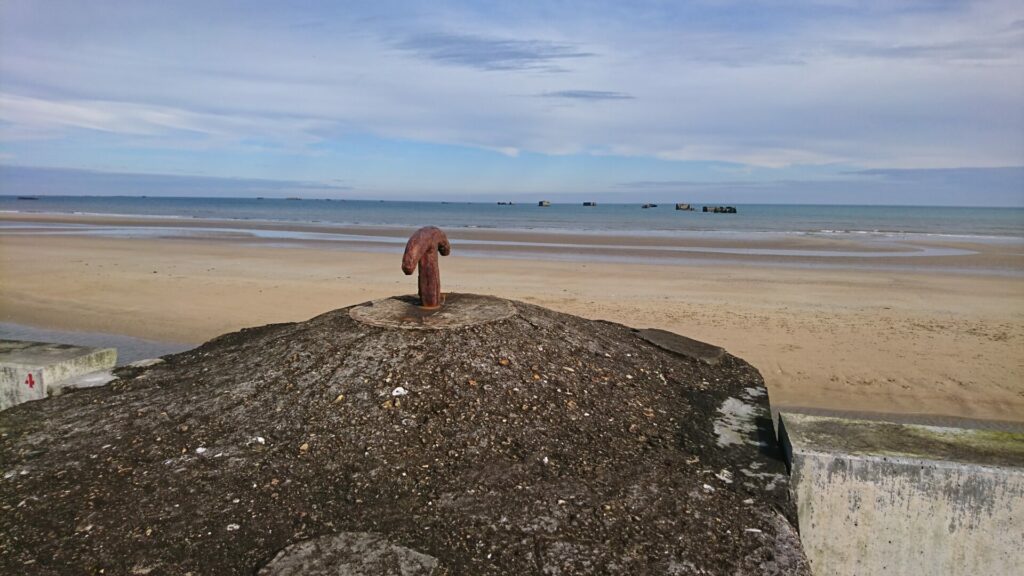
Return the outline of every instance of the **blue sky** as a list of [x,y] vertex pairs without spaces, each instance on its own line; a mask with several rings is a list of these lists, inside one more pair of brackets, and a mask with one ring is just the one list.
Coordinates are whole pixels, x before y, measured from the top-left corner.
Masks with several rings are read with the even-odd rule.
[[689,201],[1024,205],[1024,4],[1018,1],[853,1],[539,2],[68,2],[7,0],[0,4],[0,193],[262,195],[413,199],[599,199],[605,201]]

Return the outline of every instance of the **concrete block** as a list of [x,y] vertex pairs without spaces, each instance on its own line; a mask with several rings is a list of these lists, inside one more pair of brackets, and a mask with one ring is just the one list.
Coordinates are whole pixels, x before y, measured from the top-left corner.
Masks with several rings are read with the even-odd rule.
[[29,368],[21,366],[9,366],[0,364],[0,411],[24,402],[46,398],[46,393],[42,370]]
[[9,340],[0,340],[0,411],[23,402],[38,399],[58,393],[69,383],[89,383],[98,381],[94,374],[108,372],[116,365],[117,351],[112,348],[92,348],[49,343]]
[[1019,574],[1024,557],[1024,434],[854,420],[782,412],[778,429],[791,473],[791,488],[797,505],[801,540],[815,575],[934,575]]

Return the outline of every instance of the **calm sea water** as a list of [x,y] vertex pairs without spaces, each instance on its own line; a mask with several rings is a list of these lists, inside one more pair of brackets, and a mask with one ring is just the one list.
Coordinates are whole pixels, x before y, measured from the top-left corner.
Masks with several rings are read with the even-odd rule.
[[153,341],[115,334],[47,329],[7,322],[0,322],[0,338],[44,342],[51,342],[99,348],[113,347],[117,349],[117,365],[122,366],[140,360],[154,358],[191,349],[193,345],[178,343]]
[[923,234],[967,236],[1024,237],[1024,208],[788,205],[736,205],[738,214],[715,214],[696,212],[677,211],[669,204],[643,210],[640,204],[601,204],[595,207],[585,207],[578,203],[557,204],[544,208],[531,203],[503,206],[490,203],[451,203],[223,198],[111,197],[74,197],[42,196],[35,200],[22,200],[12,196],[0,196],[0,211],[82,213],[344,224],[414,226],[430,224],[446,227],[611,232],[638,234],[667,234],[690,231],[748,232]]

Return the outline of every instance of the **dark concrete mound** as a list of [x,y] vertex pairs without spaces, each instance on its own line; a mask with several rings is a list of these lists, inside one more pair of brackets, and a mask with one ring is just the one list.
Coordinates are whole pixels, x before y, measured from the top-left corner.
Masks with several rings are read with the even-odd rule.
[[[437,322],[412,315],[416,330],[361,322],[344,308],[301,323],[272,325],[225,335],[155,366],[121,369],[113,384],[18,406],[0,414],[0,572],[6,574],[604,574],[809,574],[796,534],[784,466],[775,453],[766,390],[756,369],[726,353],[713,366],[687,354],[689,347],[657,346],[629,327],[575,317],[520,303],[455,294],[441,310],[458,317],[460,306],[471,304],[493,312],[488,322]],[[387,307],[406,318],[408,300]]]

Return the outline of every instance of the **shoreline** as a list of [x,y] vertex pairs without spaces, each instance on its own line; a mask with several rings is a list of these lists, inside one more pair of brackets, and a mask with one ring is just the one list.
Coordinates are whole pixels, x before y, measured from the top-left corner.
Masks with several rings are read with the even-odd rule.
[[[548,234],[558,236],[604,237],[609,236],[638,239],[695,238],[710,236],[734,237],[742,240],[770,238],[809,237],[860,239],[864,238],[918,240],[945,240],[970,242],[1015,243],[1024,244],[1024,228],[1007,234],[951,233],[873,229],[820,229],[794,230],[760,229],[756,230],[687,228],[609,229],[580,227],[536,226],[504,227],[500,226],[447,224],[442,227],[469,234],[476,232],[487,234]],[[261,230],[358,231],[364,233],[386,235],[415,229],[419,226],[390,223],[336,222],[325,220],[308,220],[235,217],[202,217],[198,216],[87,212],[76,211],[66,212],[0,210],[0,222],[7,220],[42,223],[85,223],[99,225],[150,226],[156,224],[184,227],[203,227],[212,224],[225,227],[238,227]]]
[[[774,232],[683,232],[671,235],[628,234],[620,232],[600,234],[577,231],[517,230],[458,228],[446,230],[450,239],[459,244],[459,253],[468,257],[632,264],[713,265],[903,271],[908,272],[930,271],[948,273],[1024,277],[1024,240],[1011,237],[921,237],[910,235],[815,234]],[[213,219],[26,213],[0,213],[0,237],[38,236],[127,238],[231,242],[268,247],[297,247],[372,252],[399,253],[413,227],[344,225]]]
[[[715,258],[669,266],[566,260],[471,257],[456,244],[452,256],[442,259],[442,288],[447,292],[485,293],[527,302],[589,318],[606,320],[640,328],[660,328],[721,346],[759,368],[768,384],[773,404],[821,409],[940,415],[1024,423],[1024,282],[1017,278],[986,274],[949,274],[933,265],[912,271],[751,266]],[[0,235],[0,270],[14,281],[0,283],[0,321],[57,329],[120,334],[152,340],[198,344],[224,333],[264,324],[304,320],[330,310],[415,290],[415,278],[401,275],[397,254],[311,246],[269,246],[230,240]]]

